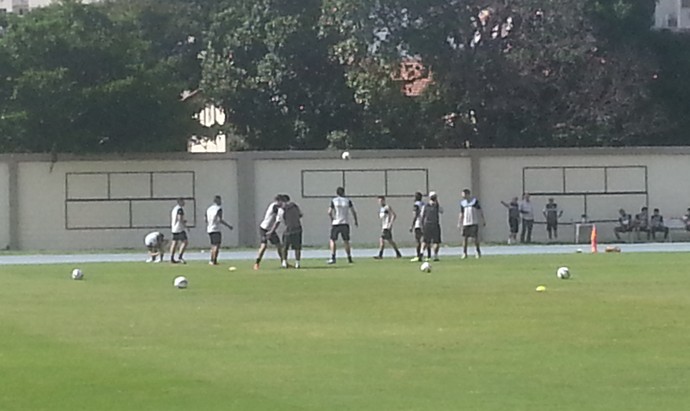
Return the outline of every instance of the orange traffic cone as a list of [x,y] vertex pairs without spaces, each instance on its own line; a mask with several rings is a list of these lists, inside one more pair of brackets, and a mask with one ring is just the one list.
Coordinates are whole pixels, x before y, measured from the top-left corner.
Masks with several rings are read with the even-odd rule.
[[597,230],[596,225],[592,225],[591,236],[591,252],[595,254],[598,252],[597,243]]

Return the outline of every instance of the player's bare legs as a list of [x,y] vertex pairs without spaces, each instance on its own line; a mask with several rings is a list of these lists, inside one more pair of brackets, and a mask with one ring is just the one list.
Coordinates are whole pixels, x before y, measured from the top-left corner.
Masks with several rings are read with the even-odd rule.
[[468,239],[468,237],[463,236],[463,251],[462,258],[467,258]]
[[172,241],[171,242],[170,250],[171,258],[171,262],[174,263],[176,262],[174,257],[177,249],[178,243],[178,241],[174,240]]
[[[261,243],[259,249],[257,257],[255,262],[254,269],[254,270],[258,270],[264,255],[267,248],[267,244],[265,243]],[[281,260],[282,262],[282,257]]]
[[440,244],[439,243],[435,243],[437,244],[434,244],[434,261],[438,261],[439,259],[438,255],[439,255]]
[[353,262],[351,254],[351,246],[349,241],[344,241],[344,249],[345,249],[349,264]]
[[479,236],[478,236],[474,238],[474,239],[476,251],[476,258],[480,258],[481,256],[480,244],[480,240]]
[[392,246],[396,254],[397,259],[398,258],[401,258],[402,256],[401,252],[400,252],[398,247],[395,241],[393,240],[389,240],[390,245]]
[[336,260],[336,254],[337,248],[335,240],[330,239],[329,246],[331,253],[331,259],[329,260],[329,264],[334,264]]
[[179,248],[178,261],[182,262],[183,263],[185,262],[184,258],[184,254],[188,245],[188,240],[183,240],[185,241],[182,241]]
[[382,259],[385,247],[385,240],[382,238],[380,238],[379,241],[379,248],[378,255],[373,258],[377,259]]

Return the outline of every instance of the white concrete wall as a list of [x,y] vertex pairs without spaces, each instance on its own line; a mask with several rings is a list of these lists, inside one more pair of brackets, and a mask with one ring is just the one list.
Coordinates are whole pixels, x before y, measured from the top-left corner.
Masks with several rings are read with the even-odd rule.
[[[499,241],[507,238],[507,214],[505,208],[500,204],[501,200],[508,202],[512,196],[521,196],[523,167],[549,166],[648,166],[649,209],[659,208],[666,219],[682,216],[690,203],[690,190],[686,189],[685,178],[690,172],[690,156],[659,155],[641,156],[637,155],[605,156],[569,156],[529,156],[483,157],[480,164],[482,191],[482,204],[489,221],[483,237],[491,241]],[[601,196],[595,195],[588,198],[588,214],[591,219],[617,219],[617,209],[622,208],[634,216],[644,204],[645,197],[637,195]],[[570,174],[567,184],[575,191],[597,191],[602,185],[599,171],[586,169]],[[608,181],[610,189],[633,190],[640,184],[641,174],[637,171],[625,169],[617,170],[609,170]],[[562,222],[577,221],[583,211],[583,196],[555,196],[555,200],[564,210]],[[558,177],[544,173],[540,176],[532,175],[525,191],[551,191]],[[544,221],[541,212],[548,197],[532,197],[537,221]],[[600,224],[599,236],[606,240],[613,238],[611,230],[615,224]],[[535,225],[533,239],[540,242],[546,239],[545,225]],[[561,240],[573,241],[573,227],[561,227]]]
[[[189,201],[186,208],[188,219],[197,223],[190,233],[190,242],[196,246],[205,246],[209,243],[204,224],[204,214],[214,195],[218,194],[224,197],[226,219],[232,223],[238,220],[238,211],[236,205],[237,191],[235,162],[231,160],[217,161],[111,161],[95,162],[79,161],[54,163],[52,171],[50,162],[24,162],[19,164],[18,171],[19,201],[19,247],[28,250],[50,249],[63,250],[77,250],[142,247],[143,236],[152,230],[148,225],[161,225],[166,226],[160,230],[169,236],[170,211],[175,204],[174,200],[154,201],[146,200],[152,191],[155,197],[165,197],[192,196],[190,174],[174,175],[165,172],[194,172],[196,212]],[[111,197],[120,201],[83,202],[71,200],[108,199],[107,178],[105,172],[114,173],[111,178]],[[86,228],[129,226],[129,206],[128,199],[132,200],[132,224],[143,228],[91,229]],[[225,232],[224,243],[228,245],[238,245],[237,232]],[[151,186],[150,172],[163,172],[155,175]],[[67,177],[67,173],[96,173],[92,174],[73,174]]]
[[10,197],[9,188],[9,168],[7,164],[0,162],[0,249],[4,249],[8,247],[10,242],[10,212],[9,195]]
[[[52,165],[45,156],[14,156],[11,161],[17,161],[17,187],[12,189],[10,158],[0,162],[0,249],[11,243],[12,214],[16,216],[16,246],[25,250],[72,250],[138,248],[150,225],[161,225],[164,233],[169,236],[169,213],[177,196],[193,197],[197,205],[187,204],[187,213],[197,226],[190,233],[192,246],[206,248],[208,243],[203,222],[205,210],[215,193],[223,196],[227,220],[240,229],[225,233],[224,245],[251,244],[267,205],[277,193],[288,193],[304,210],[305,245],[324,246],[328,243],[329,223],[326,213],[330,200],[346,172],[345,186],[360,216],[360,227],[353,230],[353,241],[358,244],[375,244],[381,232],[376,197],[388,189],[388,198],[399,217],[394,230],[396,240],[403,244],[411,244],[410,226],[412,197],[415,191],[436,190],[446,211],[442,220],[444,244],[457,245],[461,240],[456,226],[460,190],[467,187],[478,193],[488,224],[483,233],[484,241],[503,242],[507,236],[506,210],[499,202],[522,194],[524,171],[527,192],[557,192],[563,189],[563,172],[558,169],[537,170],[525,167],[566,167],[566,195],[554,196],[564,212],[562,223],[578,221],[584,209],[584,197],[571,192],[587,192],[588,217],[597,220],[615,220],[620,207],[635,215],[646,202],[647,196],[639,194],[613,195],[593,195],[606,185],[609,191],[644,190],[645,166],[650,209],[659,207],[666,219],[682,216],[690,203],[690,192],[685,181],[690,172],[690,148],[662,149],[545,150],[402,151],[354,153],[351,161],[339,160],[337,153],[320,152],[260,153],[236,153],[209,156],[179,155],[159,155],[121,161],[115,158],[61,160]],[[533,196],[538,222],[544,222],[541,212],[548,196]],[[612,239],[613,223],[602,223],[599,232],[603,240]],[[573,226],[562,225],[560,235],[562,241],[573,241]],[[545,225],[537,224],[534,231],[534,241],[546,240]],[[603,166],[634,166],[643,168],[611,169],[603,176]],[[10,192],[19,193],[10,203]],[[195,192],[191,194],[192,171]],[[19,205],[11,214],[10,204]],[[388,170],[388,182],[383,171]],[[187,172],[172,175],[167,172]]]
[[[305,196],[323,194],[325,198],[303,198],[301,182],[303,170],[348,170],[345,187],[354,204],[360,218],[360,228],[352,228],[352,241],[356,243],[374,244],[379,240],[381,228],[378,213],[377,196],[383,193],[385,187],[379,170],[390,169],[389,194],[406,194],[404,198],[389,196],[388,201],[399,217],[394,227],[394,238],[401,243],[410,243],[414,240],[409,232],[412,215],[413,196],[415,191],[427,191],[417,173],[393,170],[416,168],[429,170],[430,189],[438,192],[440,203],[446,208],[442,223],[444,240],[455,244],[460,240],[457,228],[458,194],[461,189],[471,185],[471,166],[469,158],[417,158],[388,159],[382,158],[353,159],[348,161],[338,160],[263,160],[255,162],[256,189],[255,193],[257,226],[263,217],[266,207],[277,193],[287,193],[300,205],[305,215],[303,222],[305,245],[324,246],[328,244],[330,225],[327,213],[331,197],[335,196],[335,189],[343,183],[336,173],[325,173],[321,176],[315,174],[305,182]],[[358,194],[368,196],[358,199]]]

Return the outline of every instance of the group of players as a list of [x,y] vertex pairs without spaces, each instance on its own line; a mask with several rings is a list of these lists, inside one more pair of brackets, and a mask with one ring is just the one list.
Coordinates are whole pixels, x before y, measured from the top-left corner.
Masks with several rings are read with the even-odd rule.
[[[299,206],[286,194],[278,194],[268,206],[263,219],[259,225],[260,245],[254,267],[255,271],[259,269],[269,244],[275,246],[283,268],[293,267],[288,263],[288,250],[293,249],[295,259],[294,268],[301,268],[302,234],[302,213]],[[414,197],[413,216],[410,230],[416,242],[416,254],[411,261],[420,261],[424,259],[437,261],[441,242],[441,217],[443,210],[439,202],[437,193],[432,191],[428,195],[427,202],[423,201],[423,193],[417,192]],[[335,264],[338,239],[342,240],[348,262],[352,263],[352,250],[350,242],[350,220],[357,227],[359,223],[357,213],[353,203],[346,195],[343,187],[337,187],[336,196],[331,200],[328,210],[331,226],[329,243],[331,256],[327,264]],[[475,258],[481,258],[479,227],[485,225],[484,216],[478,200],[471,195],[470,189],[464,189],[462,193],[458,226],[462,230],[463,240],[463,251],[462,258],[467,258],[468,240],[473,237],[476,250]],[[185,264],[184,255],[188,245],[187,226],[184,209],[185,203],[183,199],[179,199],[171,214],[172,241],[170,245],[170,263],[175,264]],[[221,196],[216,196],[206,212],[205,219],[211,247],[210,265],[217,265],[222,236],[221,231],[222,226],[233,229],[223,218]],[[379,216],[381,223],[381,231],[378,254],[373,258],[382,260],[386,244],[390,244],[399,259],[402,255],[393,237],[393,228],[397,215],[384,196],[378,196]],[[163,262],[166,244],[164,235],[157,231],[147,235],[144,242],[150,252],[147,262]],[[277,233],[281,224],[283,228],[282,240]]]

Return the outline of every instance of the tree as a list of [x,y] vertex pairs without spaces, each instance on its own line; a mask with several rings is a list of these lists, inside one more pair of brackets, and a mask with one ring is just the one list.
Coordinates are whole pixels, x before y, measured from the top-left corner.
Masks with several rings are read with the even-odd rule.
[[319,37],[320,0],[235,0],[224,2],[222,8],[214,17],[207,37],[208,47],[204,52],[202,88],[207,98],[227,111],[232,134],[243,136],[242,141],[236,142],[236,148],[253,149],[321,149],[328,145],[327,135],[337,135],[338,131],[349,130],[358,123],[357,111],[345,82],[343,68],[329,58],[327,40]]
[[3,128],[3,150],[42,152],[50,151],[83,152],[106,151],[158,151],[183,150],[194,126],[191,113],[179,100],[180,86],[169,66],[152,57],[150,43],[141,38],[128,22],[111,19],[102,6],[84,5],[74,1],[34,11],[13,22],[0,40],[0,59],[6,60],[4,66],[9,73],[0,88],[5,91],[0,97],[0,112],[8,125]]
[[[621,29],[601,30],[602,23],[616,21],[620,27],[628,27],[632,22],[640,26],[644,13],[649,13],[651,0],[642,7],[631,6],[629,13],[623,13],[621,7],[602,1],[556,0],[548,3],[532,0],[518,2],[439,0],[400,1],[396,0],[376,0],[354,3],[344,0],[326,0],[324,27],[337,41],[330,50],[347,69],[349,84],[361,99],[363,109],[369,113],[367,128],[388,135],[387,145],[401,147],[449,147],[469,142],[474,146],[574,146],[640,144],[645,136],[656,136],[665,131],[665,115],[659,104],[651,98],[650,83],[657,68],[651,52],[634,41],[624,42],[620,37]],[[395,85],[389,78],[401,60],[412,56],[431,68],[435,84],[413,102],[400,101],[390,94]],[[407,120],[408,116],[415,116],[416,127]],[[414,136],[407,135],[406,130],[414,130]]]

